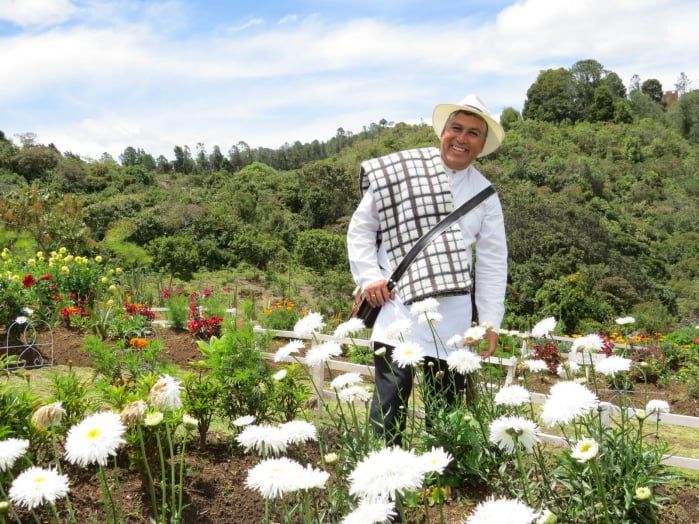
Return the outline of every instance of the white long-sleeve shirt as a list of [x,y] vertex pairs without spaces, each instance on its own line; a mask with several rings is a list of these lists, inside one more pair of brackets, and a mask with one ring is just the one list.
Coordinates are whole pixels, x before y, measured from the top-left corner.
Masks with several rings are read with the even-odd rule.
[[[507,249],[503,214],[498,196],[492,196],[460,219],[459,224],[466,246],[476,246],[477,265],[475,273],[475,297],[480,323],[489,322],[495,329],[499,329],[503,318],[507,271]],[[384,333],[394,322],[407,319],[412,321],[411,334],[405,339],[421,345],[429,356],[445,358],[448,353],[445,343],[454,335],[462,335],[471,326],[472,312],[470,295],[437,297],[442,320],[434,325],[436,338],[429,326],[418,322],[410,313],[410,307],[403,303],[400,294],[400,282],[398,282],[395,299],[383,306],[372,331],[371,340],[396,344]],[[365,193],[353,215],[348,228],[347,239],[350,267],[356,283],[363,288],[372,283],[389,277],[393,271],[384,244],[376,248],[376,234],[379,229],[379,217],[371,186]],[[473,166],[461,171],[455,171],[445,166],[455,209],[488,185],[489,181]],[[468,248],[467,257],[472,266],[472,249]]]

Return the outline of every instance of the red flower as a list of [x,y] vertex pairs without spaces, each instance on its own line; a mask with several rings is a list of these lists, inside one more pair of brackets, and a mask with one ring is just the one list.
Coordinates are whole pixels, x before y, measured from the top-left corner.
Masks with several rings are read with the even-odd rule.
[[47,281],[51,279],[51,275],[50,274],[46,274],[41,277],[40,276],[40,280],[44,280]]
[[32,274],[26,274],[23,280],[23,285],[25,288],[29,288],[36,283],[36,281],[33,276]]

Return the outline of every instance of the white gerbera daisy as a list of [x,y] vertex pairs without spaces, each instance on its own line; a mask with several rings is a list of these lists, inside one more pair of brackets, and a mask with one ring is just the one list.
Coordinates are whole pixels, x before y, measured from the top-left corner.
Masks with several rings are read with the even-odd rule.
[[621,325],[631,324],[635,322],[635,318],[630,316],[626,316],[628,317],[622,317],[618,318],[615,320],[616,324]]
[[449,368],[463,375],[471,373],[480,369],[482,360],[480,356],[467,349],[460,349],[450,353],[447,358],[447,364]]
[[279,348],[276,352],[274,358],[274,362],[280,362],[284,360],[292,354],[298,353],[302,349],[305,347],[305,343],[300,340],[296,339],[292,340],[285,345]]
[[148,402],[157,409],[162,410],[174,410],[179,409],[182,405],[181,393],[183,389],[181,382],[171,376],[166,374],[161,377],[151,388],[148,397]]
[[603,339],[598,334],[594,333],[575,339],[571,347],[571,351],[574,352],[597,353],[603,349]]
[[313,424],[302,420],[292,420],[281,425],[280,428],[288,443],[299,444],[310,440],[315,442],[317,439],[317,429]]
[[164,414],[160,411],[154,411],[146,414],[143,419],[144,425],[147,427],[154,427],[159,425],[164,419]]
[[0,442],[0,472],[4,472],[10,470],[18,459],[25,455],[29,446],[29,440],[14,438],[9,438]]
[[557,322],[554,317],[548,317],[538,322],[534,327],[531,332],[532,336],[538,338],[545,338],[555,329]]
[[530,452],[539,441],[536,433],[538,429],[537,423],[516,415],[511,417],[501,417],[492,421],[489,426],[490,432],[489,440],[507,453],[513,454],[518,447]]
[[499,499],[491,498],[480,503],[476,508],[474,513],[466,520],[466,524],[493,524],[497,523],[508,524],[530,524],[537,516],[536,512],[525,504],[515,499],[507,499],[501,498]]
[[571,422],[576,418],[588,414],[598,407],[599,401],[596,395],[582,385],[572,381],[561,381],[551,387],[549,394],[542,408],[541,419],[551,427],[558,423],[566,424]]
[[395,503],[391,501],[370,501],[362,499],[356,509],[344,517],[340,524],[386,524],[392,522],[392,518],[396,516],[395,507]]
[[363,379],[359,372],[349,372],[343,374],[336,377],[331,381],[330,386],[332,389],[337,390],[344,388],[344,387],[360,383],[364,380]]
[[54,468],[46,469],[38,467],[30,467],[24,471],[14,479],[8,492],[8,496],[12,502],[25,508],[31,510],[45,503],[54,504],[57,500],[66,496],[69,491],[69,483],[67,475],[58,474]]
[[308,366],[312,367],[326,362],[333,357],[341,356],[342,352],[342,348],[337,342],[331,341],[327,341],[320,344],[313,345],[306,354],[305,361]]
[[313,468],[309,463],[301,472],[296,482],[296,489],[299,490],[320,489],[324,488],[329,477],[329,473],[319,469]]
[[72,427],[67,433],[65,445],[66,451],[65,456],[68,461],[81,466],[85,466],[96,463],[106,467],[109,456],[115,456],[120,445],[126,443],[123,437],[126,428],[120,419],[120,415],[112,412],[102,412],[91,415]]
[[293,330],[296,336],[300,338],[307,338],[311,337],[316,333],[322,330],[325,326],[322,314],[315,312],[309,312],[308,314],[296,322]]
[[595,371],[604,375],[613,377],[620,372],[629,372],[632,360],[616,355],[612,355],[595,363],[594,366]]
[[415,366],[422,362],[426,355],[424,348],[420,344],[412,342],[401,342],[393,348],[392,358],[396,365],[401,368]]
[[432,446],[432,449],[420,455],[420,459],[423,465],[425,472],[433,472],[441,475],[450,462],[453,460],[453,457],[441,447],[436,448]]
[[443,315],[439,312],[427,312],[429,313],[424,313],[418,316],[417,319],[418,324],[423,325],[435,324],[440,323],[443,319]]
[[571,456],[579,462],[582,463],[586,462],[597,456],[599,450],[599,446],[595,439],[589,438],[585,438],[578,441],[571,452]]
[[557,375],[561,378],[565,379],[569,379],[573,377],[578,374],[581,368],[578,363],[567,360],[557,365]]
[[501,388],[496,394],[494,400],[495,404],[514,407],[521,406],[528,403],[531,398],[531,394],[525,387],[518,385],[511,385]]
[[334,337],[339,338],[345,338],[355,334],[361,331],[366,328],[364,321],[359,318],[353,317],[337,326],[333,334]]
[[371,501],[379,501],[394,500],[400,495],[407,491],[414,491],[420,488],[424,479],[424,466],[414,453],[397,447],[388,447],[380,450],[371,452],[363,461],[359,462],[355,468],[348,477],[350,483],[349,494]]

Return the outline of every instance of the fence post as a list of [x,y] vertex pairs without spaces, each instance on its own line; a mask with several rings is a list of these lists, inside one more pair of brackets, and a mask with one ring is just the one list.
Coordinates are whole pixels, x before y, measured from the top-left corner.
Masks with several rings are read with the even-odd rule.
[[323,415],[323,407],[322,405],[324,401],[323,397],[324,385],[324,363],[319,363],[313,366],[311,375],[315,393],[317,400],[316,410],[319,417]]

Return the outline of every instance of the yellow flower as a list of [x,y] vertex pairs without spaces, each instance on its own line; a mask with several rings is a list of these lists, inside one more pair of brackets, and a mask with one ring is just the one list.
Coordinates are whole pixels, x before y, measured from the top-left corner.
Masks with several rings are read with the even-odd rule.
[[68,263],[73,262],[74,258],[72,255],[68,255],[64,257],[63,261],[66,263]]
[[113,285],[110,285],[108,289],[112,292],[116,292],[117,288],[116,285],[112,284]]
[[66,266],[62,266],[61,269],[61,273],[66,275],[70,273],[70,269]]
[[37,251],[35,256],[36,256],[37,259],[41,259],[40,260],[44,258],[44,255],[42,251]]
[[95,258],[95,260],[98,264],[102,262],[103,260],[102,256],[98,255]]
[[651,492],[649,488],[647,487],[640,487],[636,489],[635,494],[635,498],[640,501],[648,500],[651,496]]
[[106,303],[107,307],[111,307],[110,308],[114,305],[114,301],[111,299],[109,299]]
[[118,266],[115,270],[116,275],[121,275],[123,273],[123,269],[119,267]]
[[17,282],[20,280],[19,275],[16,275],[16,274],[12,276],[12,281]]
[[108,278],[106,277],[102,277],[101,279],[101,283],[103,284],[107,284],[108,282]]
[[62,248],[59,248],[58,253],[61,254],[65,254],[67,251],[68,250],[64,247],[60,247]]
[[29,258],[27,262],[28,265],[32,266],[36,264],[36,260],[33,258]]

